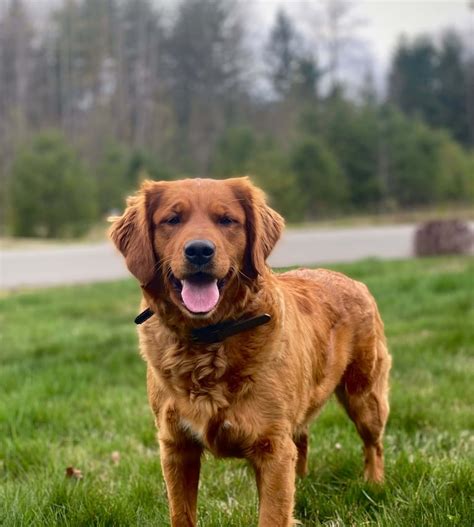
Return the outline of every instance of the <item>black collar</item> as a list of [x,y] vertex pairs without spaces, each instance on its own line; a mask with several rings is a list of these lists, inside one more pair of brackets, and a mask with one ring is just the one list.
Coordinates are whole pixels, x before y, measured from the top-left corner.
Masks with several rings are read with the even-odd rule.
[[[235,320],[228,320],[215,324],[191,330],[191,338],[194,342],[209,343],[216,343],[221,342],[227,338],[234,335],[254,328],[267,323],[271,320],[270,314],[263,314],[249,318],[242,318]],[[147,308],[135,318],[135,324],[141,324],[150,318],[155,313],[149,308]]]
[[134,323],[138,325],[142,324],[143,323],[153,316],[154,312],[149,308],[147,308],[142,312],[134,319]]

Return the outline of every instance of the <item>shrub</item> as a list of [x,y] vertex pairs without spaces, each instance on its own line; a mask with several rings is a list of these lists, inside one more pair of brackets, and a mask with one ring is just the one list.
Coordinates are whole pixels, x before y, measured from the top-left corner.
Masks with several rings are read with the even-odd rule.
[[388,169],[390,193],[401,206],[408,206],[456,200],[468,200],[472,195],[474,176],[471,165],[470,155],[454,142],[446,131],[431,129],[421,122],[409,119],[393,109],[389,109],[386,115],[385,126],[388,151]]
[[251,161],[256,154],[258,146],[256,137],[250,128],[243,127],[236,127],[227,130],[218,141],[212,164],[212,172],[218,177],[225,177],[242,175],[248,172]]
[[444,140],[441,145],[438,154],[439,158],[438,167],[438,175],[439,179],[437,188],[439,201],[446,201],[463,200],[468,201],[474,197],[474,164],[473,162],[474,158],[464,151],[460,145],[452,140],[449,136],[445,135]]
[[307,109],[300,115],[300,126],[304,133],[323,140],[337,160],[344,173],[347,182],[351,205],[355,208],[364,209],[374,206],[380,202],[382,194],[382,186],[379,171],[379,117],[375,107],[367,104],[360,107],[343,98],[342,94],[335,93],[316,111],[312,109]]
[[343,208],[347,204],[348,194],[348,182],[337,160],[324,142],[314,138],[309,138],[301,141],[294,147],[290,157],[290,166],[295,175],[300,194],[304,199],[303,207],[308,213],[310,217],[320,216],[325,213]]
[[125,179],[127,191],[130,189],[135,190],[143,174],[154,180],[170,180],[174,178],[175,173],[167,166],[158,159],[149,153],[143,150],[135,150],[131,155]]
[[250,172],[255,183],[263,188],[269,196],[271,205],[284,216],[287,221],[300,221],[304,219],[305,213],[304,205],[305,201],[299,190],[296,178],[289,165],[287,157],[285,153],[270,146],[266,148],[262,148],[250,164]]
[[11,232],[16,236],[43,237],[75,237],[83,234],[97,217],[96,189],[93,180],[87,175],[73,150],[66,143],[63,137],[58,132],[48,131],[36,136],[30,145],[20,150],[13,164],[9,188],[9,210]]
[[123,208],[125,198],[126,194],[135,189],[136,185],[136,181],[132,181],[129,174],[131,162],[131,155],[125,147],[111,143],[105,150],[102,158],[97,169],[98,200],[100,213],[104,215],[115,209],[119,209]]

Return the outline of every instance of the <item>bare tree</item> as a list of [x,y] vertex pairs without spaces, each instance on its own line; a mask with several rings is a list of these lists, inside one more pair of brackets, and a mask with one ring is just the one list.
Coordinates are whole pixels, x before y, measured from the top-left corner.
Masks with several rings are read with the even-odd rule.
[[198,172],[206,172],[209,166],[210,154],[218,134],[224,127],[228,115],[232,115],[232,107],[242,91],[243,51],[243,25],[236,3],[231,0],[189,0],[180,2],[167,44],[166,55],[169,79],[169,92],[173,99],[179,129],[178,148],[185,166],[187,157],[191,156],[196,162]]
[[28,132],[28,112],[31,105],[30,95],[28,91],[33,61],[33,41],[34,35],[27,12],[21,0],[11,0],[3,5],[3,12],[0,12],[0,232],[4,230],[6,205],[5,200],[7,184],[7,178],[17,143],[24,141]]
[[12,0],[6,4],[5,14],[0,20],[0,132],[3,127],[12,131],[17,136],[22,136],[26,130],[26,116],[29,105],[29,98],[28,89],[33,62],[33,30],[24,5],[21,0]]
[[321,72],[328,75],[329,91],[334,93],[344,84],[343,80],[347,77],[354,64],[360,65],[367,63],[367,50],[363,40],[358,34],[365,21],[356,14],[357,3],[352,0],[324,0],[319,2],[306,14],[304,19],[307,23],[307,37],[319,60]]

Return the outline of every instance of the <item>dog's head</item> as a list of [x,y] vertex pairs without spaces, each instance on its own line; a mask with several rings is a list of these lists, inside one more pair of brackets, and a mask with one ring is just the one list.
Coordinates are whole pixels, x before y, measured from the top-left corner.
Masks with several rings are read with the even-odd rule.
[[112,240],[125,257],[128,268],[145,290],[154,284],[154,289],[167,298],[187,316],[206,318],[217,311],[227,289],[238,283],[251,281],[267,272],[266,260],[281,234],[284,225],[283,218],[266,204],[263,192],[254,186],[248,178],[235,178],[226,180],[192,179],[169,182],[145,181],[136,195],[128,199],[126,210],[122,216],[114,219],[110,234]]

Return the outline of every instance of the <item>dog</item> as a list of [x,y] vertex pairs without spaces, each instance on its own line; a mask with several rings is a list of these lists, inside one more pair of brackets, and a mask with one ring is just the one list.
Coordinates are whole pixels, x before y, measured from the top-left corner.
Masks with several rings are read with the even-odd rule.
[[334,392],[358,430],[364,446],[366,481],[382,483],[384,472],[382,439],[389,411],[388,381],[391,359],[387,349],[383,324],[375,302],[366,286],[334,271],[301,269],[275,275],[265,262],[284,229],[284,219],[267,205],[264,193],[246,177],[223,180],[189,179],[178,181],[145,181],[137,193],[128,199],[125,213],[113,220],[110,235],[142,289],[141,315],[137,317],[140,351],[146,362],[148,399],[156,420],[162,468],[167,490],[172,527],[195,526],[201,455],[206,449],[216,456],[246,458],[254,469],[259,499],[259,527],[286,527],[293,524],[295,475],[303,476],[307,473],[308,425]]

